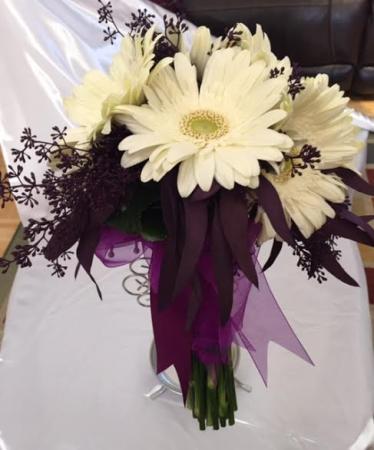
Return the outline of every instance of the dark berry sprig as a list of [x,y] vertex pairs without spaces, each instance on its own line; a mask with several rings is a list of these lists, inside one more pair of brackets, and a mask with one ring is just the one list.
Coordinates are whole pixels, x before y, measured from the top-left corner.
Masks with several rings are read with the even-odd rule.
[[138,9],[136,13],[131,13],[131,21],[125,24],[129,29],[129,35],[133,37],[138,34],[143,35],[154,25],[154,20],[156,16],[153,14],[149,13],[147,9]]
[[316,165],[321,162],[321,152],[315,147],[306,143],[302,148],[299,154],[295,156],[286,156],[291,161],[292,165],[292,169],[291,176],[293,177],[297,175],[302,176],[302,171],[308,168],[315,169]]
[[[241,44],[242,36],[243,32],[241,30],[237,30],[237,23],[236,25],[228,29],[226,27],[225,33],[223,37],[221,40],[219,48],[223,49],[224,48],[230,48],[238,46],[242,45]],[[213,42],[211,45],[210,51],[208,53],[209,56],[211,56],[213,52],[214,46]]]
[[272,79],[280,77],[278,76],[283,76],[285,72],[285,67],[281,66],[283,67],[277,68],[277,67],[270,70],[270,78]]
[[303,89],[304,91],[305,87],[302,80],[302,75],[299,64],[294,64],[292,70],[292,72],[288,80],[288,92],[291,96],[293,100],[296,98],[297,94],[299,94]]
[[8,174],[4,176],[0,182],[0,199],[4,208],[5,203],[15,200],[19,203],[32,208],[38,204],[36,197],[40,192],[41,185],[37,183],[37,181],[34,172],[32,172],[28,175],[24,175],[24,167],[20,165],[15,166],[17,167],[9,166],[8,170]]
[[113,44],[117,37],[117,35],[123,36],[123,34],[119,28],[114,18],[113,13],[113,7],[111,1],[109,1],[106,3],[102,0],[98,0],[100,6],[98,10],[97,9],[98,15],[98,20],[99,24],[103,23],[108,26],[103,30],[104,36],[104,41],[110,41],[111,44]]
[[[31,159],[31,154],[39,157],[38,163],[45,162],[49,163],[53,160],[59,159],[67,152],[72,156],[79,156],[79,161],[81,161],[83,151],[75,148],[68,144],[65,139],[67,127],[61,128],[54,126],[50,135],[52,140],[46,141],[38,139],[37,135],[33,134],[30,128],[25,128],[21,135],[20,141],[23,145],[23,148],[19,149],[13,148],[11,152],[15,163],[20,163],[24,164]],[[67,166],[67,170],[71,168]]]
[[[25,176],[23,166],[10,167],[8,174],[0,176],[0,202],[4,204],[8,201],[15,200],[29,206],[34,206],[38,203],[36,194],[42,194],[49,204],[51,218],[31,219],[25,227],[23,236],[28,243],[16,247],[9,260],[0,257],[0,268],[5,273],[13,263],[23,267],[30,267],[32,257],[45,254],[47,246],[49,255],[56,255],[50,259],[53,275],[62,276],[67,267],[65,263],[69,256],[69,249],[80,237],[84,220],[92,211],[99,212],[111,205],[116,208],[125,202],[128,185],[139,179],[139,168],[125,169],[120,165],[121,153],[117,151],[119,142],[130,133],[125,127],[115,127],[110,136],[103,136],[93,143],[89,152],[82,152],[71,147],[66,148],[62,130],[53,127],[52,142],[44,142],[45,154],[42,161],[56,160],[57,171],[49,169],[45,172],[41,181],[37,182],[34,172]],[[33,149],[36,153],[40,142],[28,128],[27,135],[23,133],[23,143],[29,151]],[[32,136],[33,144],[25,136]]]
[[173,57],[176,53],[180,51],[180,47],[182,36],[188,29],[188,25],[185,23],[183,14],[177,13],[175,18],[173,17],[168,17],[167,15],[163,15],[164,31],[161,36],[156,43],[154,52],[155,54],[155,64],[161,60],[166,57]]
[[294,232],[295,240],[295,244],[293,248],[293,254],[297,256],[298,258],[297,266],[301,268],[302,271],[305,271],[309,279],[314,278],[320,283],[322,283],[327,280],[323,261],[327,255],[338,262],[341,259],[342,253],[337,247],[337,237],[333,235],[324,233],[323,229],[314,232],[311,237],[307,239],[298,232]]
[[227,43],[227,48],[235,47],[241,45],[242,36],[243,32],[241,30],[237,30],[237,25],[235,25],[227,30],[226,32],[225,39],[224,39]]
[[183,34],[188,30],[188,26],[184,19],[184,15],[177,13],[175,19],[173,16],[169,17],[166,15],[163,16],[164,28],[165,32],[164,33],[166,38],[170,40],[172,45],[179,49],[181,39]]
[[64,277],[66,273],[68,267],[65,263],[70,260],[72,259],[73,252],[69,251],[67,251],[62,253],[60,257],[56,260],[47,265],[47,267],[51,269],[51,275],[60,278]]

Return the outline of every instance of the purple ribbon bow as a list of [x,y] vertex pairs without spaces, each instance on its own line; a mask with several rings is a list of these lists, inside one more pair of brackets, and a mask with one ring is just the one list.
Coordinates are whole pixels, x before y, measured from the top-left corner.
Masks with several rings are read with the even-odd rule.
[[[246,348],[253,360],[266,386],[267,385],[268,371],[268,347],[270,342],[275,342],[314,366],[310,357],[290,325],[273,295],[257,259],[256,251],[251,253],[256,270],[259,284],[258,288],[251,283],[242,271],[238,270],[234,277],[234,298],[230,318],[224,325],[221,321],[217,286],[215,280],[212,256],[208,248],[204,248],[199,259],[197,269],[199,280],[201,302],[199,310],[191,326],[186,326],[186,319],[189,313],[189,301],[194,284],[192,283],[181,292],[176,300],[165,309],[159,307],[159,280],[165,249],[164,242],[152,243],[141,239],[137,236],[128,235],[118,230],[106,226],[102,228],[100,240],[96,250],[96,256],[108,267],[116,267],[128,264],[143,257],[151,257],[149,273],[151,290],[151,307],[154,335],[157,352],[158,373],[174,365],[178,374],[183,394],[186,400],[191,372],[191,351],[195,352],[204,364],[222,363],[227,356],[227,350],[234,343]],[[254,242],[259,228],[254,224],[250,228],[250,241]]]

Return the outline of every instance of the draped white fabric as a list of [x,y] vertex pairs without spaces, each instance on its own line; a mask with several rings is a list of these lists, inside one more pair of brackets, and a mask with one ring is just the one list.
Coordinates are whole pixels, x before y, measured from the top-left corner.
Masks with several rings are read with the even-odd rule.
[[[333,279],[321,286],[315,281],[307,281],[290,252],[286,250],[268,274],[269,281],[286,315],[314,361],[315,368],[277,346],[271,345],[269,351],[269,387],[265,388],[249,357],[242,355],[239,371],[241,380],[252,386],[252,394],[239,390],[239,410],[236,427],[217,432],[200,432],[178,396],[169,393],[153,401],[145,396],[157,382],[149,364],[149,351],[152,335],[149,310],[139,306],[133,298],[124,293],[121,283],[128,269],[107,270],[95,261],[93,272],[103,291],[104,301],[99,302],[94,286],[83,272],[75,282],[72,269],[62,281],[49,277],[45,262],[38,258],[32,268],[19,271],[11,295],[4,339],[0,356],[0,450],[101,450],[186,449],[285,450],[300,449],[315,450],[364,450],[373,436],[373,358],[367,292],[364,271],[356,245],[341,240],[344,265],[360,284],[361,288],[350,288]],[[102,41],[102,26],[97,23],[97,0],[4,0],[0,3],[1,47],[0,84],[0,138],[8,162],[24,126],[29,126],[42,138],[46,138],[52,126],[68,123],[62,108],[62,99],[90,68],[106,68],[115,49]],[[134,0],[112,0],[119,23],[125,23],[134,9],[146,7],[160,13],[151,3]],[[45,204],[32,211],[20,206],[23,220],[48,213]],[[42,169],[33,159],[27,167],[40,173]]]

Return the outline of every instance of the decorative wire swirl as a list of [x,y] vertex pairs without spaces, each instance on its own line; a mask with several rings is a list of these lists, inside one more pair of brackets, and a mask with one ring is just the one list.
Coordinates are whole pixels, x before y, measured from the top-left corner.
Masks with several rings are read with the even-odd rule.
[[143,307],[150,307],[150,287],[149,274],[150,258],[145,257],[137,260],[130,264],[129,267],[131,274],[125,277],[122,283],[123,289],[130,295],[135,296],[138,303],[140,305]]

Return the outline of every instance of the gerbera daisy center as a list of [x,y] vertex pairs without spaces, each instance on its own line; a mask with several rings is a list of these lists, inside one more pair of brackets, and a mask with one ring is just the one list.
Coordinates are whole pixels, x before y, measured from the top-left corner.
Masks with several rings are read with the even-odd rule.
[[281,170],[280,173],[274,176],[276,182],[280,183],[284,183],[288,181],[292,176],[292,163],[289,159],[285,161]]
[[210,140],[219,138],[228,133],[229,129],[228,123],[225,117],[218,113],[207,110],[198,110],[184,116],[180,124],[180,128],[183,134],[198,139]]

